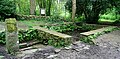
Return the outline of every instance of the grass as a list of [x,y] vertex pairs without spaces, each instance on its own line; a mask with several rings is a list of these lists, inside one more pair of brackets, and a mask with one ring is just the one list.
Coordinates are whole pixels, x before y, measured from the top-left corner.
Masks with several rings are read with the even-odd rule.
[[42,21],[30,20],[26,20],[22,21],[17,21],[23,23],[28,26],[37,26],[45,24],[46,23]]
[[106,15],[101,15],[100,18],[102,19],[106,19],[115,20],[117,17],[117,15],[108,14]]
[[117,20],[109,20],[103,19],[99,19],[98,22],[100,24],[112,24]]
[[[62,24],[66,21],[62,20],[64,19],[51,17],[49,18],[42,18],[38,19],[26,20],[21,20],[17,22],[23,23],[28,26],[36,26],[43,25],[56,24]],[[66,22],[68,22],[67,20]]]
[[117,20],[110,20],[104,19],[100,19],[97,21],[101,23],[102,22],[107,22],[112,23],[116,21]]
[[120,19],[120,15],[119,14],[115,14],[115,10],[111,10],[113,11],[108,11],[108,13],[106,14],[100,15],[100,18],[98,22],[103,24],[110,23],[108,24],[113,24],[115,22]]
[[112,15],[108,14],[109,15],[101,15],[99,20],[98,21],[99,23],[106,24],[112,24],[120,18],[116,16],[118,16],[119,15],[114,16],[116,15]]

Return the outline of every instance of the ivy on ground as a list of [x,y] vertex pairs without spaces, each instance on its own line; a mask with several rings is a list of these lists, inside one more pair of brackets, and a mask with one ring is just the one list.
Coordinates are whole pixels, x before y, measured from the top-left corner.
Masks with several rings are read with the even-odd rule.
[[[37,30],[33,29],[29,29],[29,30],[24,31],[26,30],[20,30],[18,36],[20,42],[30,41],[31,40],[36,39],[38,34]],[[1,32],[0,35],[0,44],[5,44],[6,43],[5,36],[5,32]]]

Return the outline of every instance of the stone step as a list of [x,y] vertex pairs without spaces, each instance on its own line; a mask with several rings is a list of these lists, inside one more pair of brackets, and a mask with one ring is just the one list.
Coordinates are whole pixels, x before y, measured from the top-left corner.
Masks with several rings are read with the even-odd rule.
[[28,42],[22,43],[19,44],[20,48],[23,48],[31,46],[39,43],[39,41],[32,41]]
[[33,47],[27,47],[25,48],[19,50],[22,51],[33,49]]
[[116,28],[116,26],[109,26],[107,27],[106,27],[94,30],[86,32],[80,33],[81,35],[88,36],[99,32],[103,32],[104,30],[112,28]]

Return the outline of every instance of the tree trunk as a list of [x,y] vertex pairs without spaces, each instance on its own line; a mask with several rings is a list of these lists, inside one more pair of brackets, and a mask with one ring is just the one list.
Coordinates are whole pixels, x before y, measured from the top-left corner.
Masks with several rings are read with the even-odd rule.
[[50,15],[51,9],[50,11],[51,7],[52,0],[47,0],[46,3],[46,15],[49,16],[50,16]]
[[76,11],[76,0],[72,0],[72,20],[74,23]]
[[30,0],[30,14],[33,15],[35,14],[36,4],[36,0]]
[[51,2],[53,1],[49,0],[49,4],[48,11],[48,16],[50,16],[51,10],[50,11],[51,7]]

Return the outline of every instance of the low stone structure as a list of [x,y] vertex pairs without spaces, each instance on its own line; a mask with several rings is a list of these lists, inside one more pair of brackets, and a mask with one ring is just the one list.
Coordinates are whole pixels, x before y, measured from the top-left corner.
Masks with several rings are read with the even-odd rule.
[[48,30],[48,29],[37,26],[34,26],[33,28],[38,30],[38,35],[40,39],[39,39],[41,42],[46,41],[46,43],[47,43],[54,46],[62,46],[70,44],[72,41],[72,36],[71,36],[57,32],[56,31]]
[[108,29],[115,28],[117,27],[113,26],[109,26],[107,27],[101,28],[99,29],[86,32],[80,33],[82,35],[88,36],[96,33],[100,33]]

